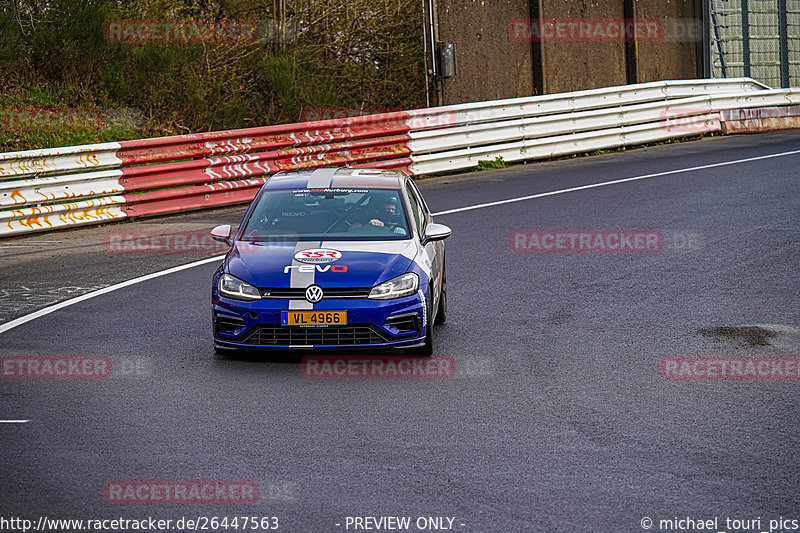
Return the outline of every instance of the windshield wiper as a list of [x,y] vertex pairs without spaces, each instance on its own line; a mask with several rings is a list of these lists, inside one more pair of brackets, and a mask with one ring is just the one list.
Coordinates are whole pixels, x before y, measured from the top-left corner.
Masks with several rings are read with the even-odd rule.
[[364,194],[361,198],[350,207],[337,219],[327,229],[322,232],[324,234],[328,233],[331,230],[348,216],[352,210],[361,205],[367,197],[367,194]]

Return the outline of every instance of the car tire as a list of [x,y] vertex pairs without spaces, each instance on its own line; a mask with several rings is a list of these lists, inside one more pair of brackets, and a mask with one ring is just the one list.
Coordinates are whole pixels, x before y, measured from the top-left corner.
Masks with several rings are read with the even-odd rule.
[[446,322],[447,304],[446,281],[446,270],[443,270],[442,277],[442,286],[441,293],[436,315],[435,324],[443,324]]
[[431,299],[428,297],[427,308],[427,314],[428,318],[426,330],[425,341],[423,345],[419,347],[407,350],[406,353],[423,356],[429,356],[433,355],[433,324],[430,319],[432,311]]

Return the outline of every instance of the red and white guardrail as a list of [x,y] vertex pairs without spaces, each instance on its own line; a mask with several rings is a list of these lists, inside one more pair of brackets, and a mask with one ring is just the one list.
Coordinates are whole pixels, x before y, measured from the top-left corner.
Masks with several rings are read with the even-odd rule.
[[[126,218],[248,202],[270,175],[280,171],[345,165],[402,169],[413,175],[460,170],[475,167],[479,160],[501,157],[510,162],[549,157],[643,143],[711,131],[755,131],[768,117],[771,130],[781,124],[799,126],[800,89],[772,90],[750,78],[720,80],[678,80],[416,110],[294,124],[0,154],[0,237]],[[775,117],[787,117],[776,124]]]

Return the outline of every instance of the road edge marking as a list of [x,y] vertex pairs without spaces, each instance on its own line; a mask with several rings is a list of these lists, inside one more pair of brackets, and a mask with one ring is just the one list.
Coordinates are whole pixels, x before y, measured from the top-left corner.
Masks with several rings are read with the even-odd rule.
[[502,200],[447,210],[431,214],[434,216],[439,216],[501,205],[572,192],[616,184],[648,179],[667,175],[684,173],[699,170],[731,165],[796,154],[800,154],[800,149],[791,151],[730,161],[672,170],[592,184],[520,197]]
[[4,324],[0,324],[0,334],[38,318],[59,310],[96,297],[136,284],[170,274],[205,264],[223,260],[226,255],[220,255],[190,263],[174,267],[135,278],[119,283],[66,300],[15,319]]

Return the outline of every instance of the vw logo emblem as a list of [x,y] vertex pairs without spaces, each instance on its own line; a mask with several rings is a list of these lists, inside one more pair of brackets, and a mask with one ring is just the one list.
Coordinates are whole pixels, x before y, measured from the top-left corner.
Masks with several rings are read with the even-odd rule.
[[305,292],[305,297],[308,302],[313,303],[317,303],[323,299],[323,292],[322,288],[317,285],[310,285]]

